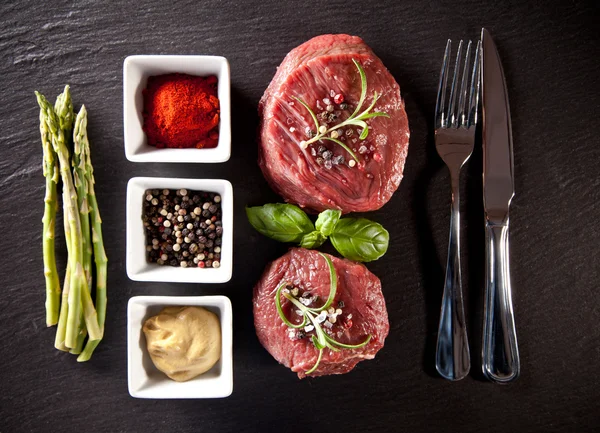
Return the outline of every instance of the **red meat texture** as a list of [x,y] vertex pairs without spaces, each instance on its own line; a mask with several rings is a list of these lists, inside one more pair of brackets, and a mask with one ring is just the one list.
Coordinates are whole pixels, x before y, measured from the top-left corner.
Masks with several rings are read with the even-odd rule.
[[[343,213],[371,211],[381,208],[391,197],[401,182],[405,160],[408,152],[409,126],[399,86],[381,61],[360,38],[347,35],[323,35],[314,38],[294,49],[286,56],[259,103],[260,126],[259,135],[259,164],[270,186],[288,202],[297,204],[315,213],[328,209],[340,209]],[[317,113],[325,109],[324,99],[342,95],[344,101],[352,108],[359,102],[361,90],[361,79],[353,60],[359,62],[365,71],[367,79],[367,96],[362,109],[369,107],[375,90],[380,96],[373,110],[387,113],[390,117],[376,117],[368,120],[369,134],[365,140],[359,140],[356,132],[352,137],[344,136],[345,143],[355,150],[360,162],[353,168],[346,164],[352,157],[336,143],[324,140],[314,143],[303,149],[300,142],[309,140],[307,132],[316,129],[310,112],[292,97],[300,98]],[[318,163],[315,152],[321,145],[345,158],[346,163],[327,168]],[[353,110],[338,111],[339,105],[334,106],[340,117],[331,126],[344,120],[351,115]]]
[[[290,337],[288,328],[279,316],[275,302],[275,296],[277,289],[283,282],[290,283],[304,291],[308,291],[319,296],[320,302],[316,305],[321,305],[330,293],[330,278],[328,265],[325,260],[317,251],[300,248],[292,248],[288,253],[268,265],[262,277],[254,289],[253,301],[254,321],[257,335],[261,343],[277,361],[297,373],[300,378],[306,377],[305,372],[311,369],[317,360],[319,353],[310,339],[311,332],[301,339]],[[384,298],[382,293],[380,280],[363,265],[351,261],[330,256],[338,277],[338,284],[333,306],[343,301],[342,313],[332,328],[328,330],[337,341],[346,344],[360,344],[371,334],[371,341],[359,349],[340,349],[337,353],[325,347],[319,366],[310,376],[318,376],[348,373],[363,359],[373,359],[378,351],[382,348],[389,331],[388,317]],[[287,318],[294,323],[299,323],[301,319],[292,303],[282,296],[282,308]]]

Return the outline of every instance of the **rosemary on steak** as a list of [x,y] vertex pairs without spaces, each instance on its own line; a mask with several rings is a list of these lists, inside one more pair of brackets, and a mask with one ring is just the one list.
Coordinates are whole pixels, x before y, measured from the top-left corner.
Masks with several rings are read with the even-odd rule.
[[362,130],[358,139],[363,140],[367,138],[369,131],[369,127],[365,120],[376,117],[389,117],[388,113],[380,112],[371,112],[375,105],[380,95],[375,91],[373,95],[373,99],[370,105],[366,109],[361,112],[362,106],[366,98],[367,92],[367,80],[365,72],[360,64],[354,58],[353,61],[358,70],[361,81],[361,94],[357,105],[353,113],[345,120],[340,123],[328,128],[326,125],[321,125],[317,116],[307,103],[298,97],[292,97],[305,107],[311,116],[315,125],[316,131],[310,133],[311,137],[307,140],[300,141],[300,144],[304,150],[311,144],[323,140],[331,141],[339,145],[343,148],[351,155],[355,162],[359,162],[357,155],[343,142],[339,138],[338,129],[349,126],[356,126],[363,129]]
[[[297,297],[299,293],[297,289],[288,289],[288,282],[283,282],[278,288],[275,295],[275,302],[278,313],[282,321],[291,329],[304,329],[306,334],[313,332],[310,336],[312,343],[319,351],[318,357],[316,362],[310,369],[305,372],[308,375],[314,372],[318,367],[321,361],[324,349],[327,348],[335,352],[341,349],[355,349],[363,347],[371,340],[372,336],[370,334],[362,343],[355,345],[345,344],[337,341],[326,332],[321,325],[327,320],[327,314],[335,298],[337,287],[337,274],[330,258],[322,253],[318,253],[325,259],[329,269],[330,277],[330,291],[327,300],[321,307],[313,308],[300,301]],[[302,316],[301,322],[297,324],[292,323],[285,315],[281,303],[281,294],[295,306],[298,308],[297,313]],[[328,323],[335,323],[335,316],[339,314],[333,311],[334,319]]]

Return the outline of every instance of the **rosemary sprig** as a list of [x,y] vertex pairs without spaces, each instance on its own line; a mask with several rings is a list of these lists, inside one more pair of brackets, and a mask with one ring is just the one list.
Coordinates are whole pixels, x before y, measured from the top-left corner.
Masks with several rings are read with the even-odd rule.
[[346,126],[357,126],[363,129],[358,139],[363,140],[367,138],[369,132],[369,128],[365,120],[376,117],[389,117],[388,113],[380,112],[370,112],[374,107],[380,95],[375,91],[373,95],[373,99],[369,107],[361,112],[362,106],[366,98],[367,90],[367,80],[365,72],[361,65],[354,59],[352,59],[359,72],[361,83],[361,95],[358,103],[352,115],[342,122],[329,128],[325,125],[321,125],[315,113],[306,102],[297,97],[293,96],[293,98],[306,108],[313,120],[316,130],[314,137],[300,143],[304,150],[311,144],[321,140],[329,140],[343,147],[352,157],[357,162],[359,162],[357,155],[342,141],[337,139],[337,133],[331,134],[336,130]]
[[[299,302],[289,291],[283,292],[284,286],[285,288],[288,282],[283,282],[278,288],[275,295],[275,302],[278,313],[283,322],[290,328],[297,329],[303,328],[311,323],[314,328],[315,334],[311,335],[311,340],[314,346],[320,351],[316,362],[313,367],[304,373],[308,375],[314,372],[318,367],[322,358],[324,348],[337,352],[341,349],[354,349],[363,347],[371,341],[372,336],[370,334],[365,341],[356,345],[352,345],[341,343],[337,341],[326,333],[321,326],[322,321],[318,319],[322,312],[327,310],[332,304],[336,294],[337,286],[337,275],[331,259],[324,254],[318,253],[326,260],[330,274],[330,292],[325,304],[317,308],[308,307]],[[288,300],[302,313],[302,321],[298,324],[293,324],[285,315],[283,311],[280,298],[282,294]]]

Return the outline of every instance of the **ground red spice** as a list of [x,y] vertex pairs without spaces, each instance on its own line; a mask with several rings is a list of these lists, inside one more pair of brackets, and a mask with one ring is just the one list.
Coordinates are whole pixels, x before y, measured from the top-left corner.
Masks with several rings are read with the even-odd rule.
[[218,130],[220,111],[219,101],[217,97],[217,80],[215,76],[201,77],[184,74],[175,73],[149,77],[146,89],[143,91],[144,103],[143,116],[144,120],[143,129],[147,136],[148,144],[160,148],[207,148],[216,147],[218,143]]

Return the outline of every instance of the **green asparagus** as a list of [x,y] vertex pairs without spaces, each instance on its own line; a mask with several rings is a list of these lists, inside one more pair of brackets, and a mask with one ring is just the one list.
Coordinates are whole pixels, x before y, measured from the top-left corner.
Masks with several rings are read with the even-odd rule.
[[[102,338],[102,332],[98,326],[97,315],[93,306],[82,264],[83,260],[83,250],[80,215],[77,206],[77,192],[71,175],[69,153],[66,143],[65,135],[62,126],[68,122],[68,107],[71,103],[69,89],[66,85],[64,95],[58,99],[56,112],[42,94],[36,92],[37,99],[44,116],[44,120],[51,135],[53,148],[58,158],[63,188],[66,192],[63,196],[65,213],[64,217],[67,219],[70,234],[67,242],[69,251],[70,289],[68,296],[68,307],[64,346],[71,348],[76,347],[78,334],[80,329],[79,324],[82,305],[85,322],[91,340],[98,340]],[[67,113],[61,126],[60,119],[64,116],[58,116],[57,113]]]
[[[94,186],[95,182],[91,160],[89,141],[87,135],[87,112],[85,106],[82,106],[75,123],[74,136],[74,140],[75,146],[79,148],[81,153],[81,158],[85,165],[85,179],[87,187],[87,198],[89,205],[91,224],[92,241],[94,252],[94,258],[96,266],[96,308],[98,316],[98,324],[103,333],[105,321],[107,297],[106,293],[107,279],[107,265],[108,261],[104,250],[102,231],[102,222],[96,197]],[[93,352],[99,343],[99,340],[88,340],[87,344],[82,353],[77,359],[80,363],[89,360]]]
[[[88,188],[85,176],[85,163],[80,141],[76,139],[78,124],[77,120],[73,138],[73,149],[72,162],[74,183],[77,191],[77,202],[80,215],[82,237],[83,257],[83,268],[87,282],[88,289],[91,290],[92,284],[92,271],[91,267],[92,257],[92,249],[90,233],[89,210],[87,195]],[[87,331],[84,324],[83,316],[81,313],[80,317],[78,337],[76,346],[71,349],[70,353],[75,354],[80,354],[82,350],[84,340],[87,334]]]
[[[46,286],[46,321],[48,326],[58,325],[55,340],[55,348],[78,355],[78,362],[88,361],[103,337],[106,312],[107,259],[104,248],[100,215],[94,187],[94,178],[87,132],[87,111],[83,105],[75,119],[69,86],[65,86],[64,92],[57,97],[54,108],[41,93],[35,92],[40,109],[40,130],[43,152],[43,171],[46,181],[45,207],[43,221],[43,249]],[[62,179],[63,219],[68,258],[62,294],[56,264],[54,235],[58,200],[57,185]],[[95,307],[91,294],[93,278],[92,259],[95,264]],[[71,132],[73,130],[73,154],[69,152]]]
[[46,323],[48,327],[57,324],[59,316],[59,307],[61,288],[56,264],[55,253],[55,231],[56,213],[58,205],[57,200],[57,186],[59,175],[54,152],[51,142],[51,135],[44,120],[45,115],[42,109],[40,112],[40,133],[42,142],[43,154],[43,171],[46,181],[46,187],[44,213],[43,220],[43,247],[44,269],[46,284]]

